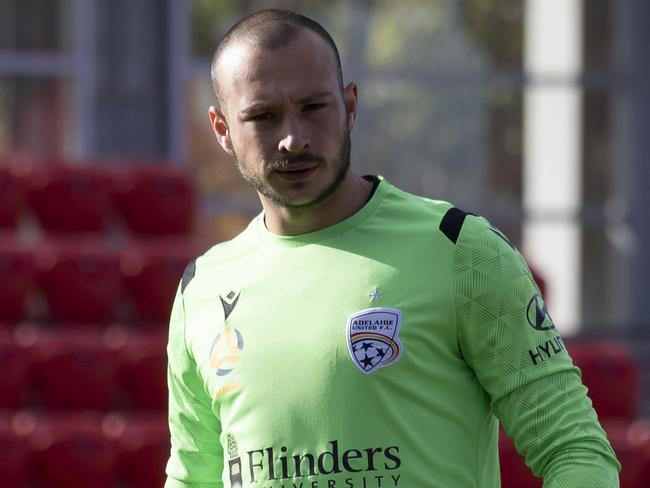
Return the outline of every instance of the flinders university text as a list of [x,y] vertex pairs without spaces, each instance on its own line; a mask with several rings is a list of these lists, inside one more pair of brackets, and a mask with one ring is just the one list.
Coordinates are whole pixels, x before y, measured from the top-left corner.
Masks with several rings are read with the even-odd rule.
[[328,448],[320,452],[291,452],[285,445],[278,448],[271,447],[249,450],[240,454],[229,448],[230,458],[228,465],[230,482],[232,487],[254,486],[262,488],[387,488],[399,486],[400,476],[399,469],[402,463],[399,454],[399,446],[394,446],[342,449],[336,439],[328,443]]

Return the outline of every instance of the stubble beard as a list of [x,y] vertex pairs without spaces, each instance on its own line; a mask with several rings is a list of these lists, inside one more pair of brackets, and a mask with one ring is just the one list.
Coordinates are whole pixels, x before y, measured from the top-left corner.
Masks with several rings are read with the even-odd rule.
[[290,209],[302,209],[312,207],[320,203],[333,193],[340,185],[345,177],[350,167],[351,147],[351,136],[350,131],[347,127],[343,134],[340,149],[336,159],[336,163],[331,180],[314,198],[308,201],[300,203],[292,203],[288,197],[273,190],[273,189],[259,174],[246,174],[242,169],[242,167],[235,153],[235,164],[242,177],[251,188],[268,199],[273,204],[279,207]]

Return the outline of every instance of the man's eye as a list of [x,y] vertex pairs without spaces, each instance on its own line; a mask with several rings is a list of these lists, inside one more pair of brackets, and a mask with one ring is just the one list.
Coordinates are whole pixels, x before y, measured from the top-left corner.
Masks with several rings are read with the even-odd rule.
[[326,106],[324,105],[326,104],[318,103],[312,103],[304,106],[303,110],[307,112],[318,110]]
[[276,115],[270,112],[266,112],[264,113],[257,114],[249,118],[250,121],[260,122],[263,121],[269,121],[274,119]]

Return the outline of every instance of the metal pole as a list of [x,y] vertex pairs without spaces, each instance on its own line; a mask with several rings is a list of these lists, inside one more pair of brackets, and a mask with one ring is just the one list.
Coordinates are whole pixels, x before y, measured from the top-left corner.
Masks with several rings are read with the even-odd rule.
[[95,155],[95,125],[97,52],[96,45],[96,0],[74,0],[73,8],[74,26],[73,56],[74,62],[73,76],[74,132],[75,136],[72,151],[73,157],[81,159]]
[[168,64],[167,69],[168,77],[167,104],[168,109],[167,124],[168,156],[172,163],[179,164],[186,158],[185,137],[185,112],[187,104],[186,93],[187,76],[189,72],[189,22],[188,3],[184,0],[168,0]]

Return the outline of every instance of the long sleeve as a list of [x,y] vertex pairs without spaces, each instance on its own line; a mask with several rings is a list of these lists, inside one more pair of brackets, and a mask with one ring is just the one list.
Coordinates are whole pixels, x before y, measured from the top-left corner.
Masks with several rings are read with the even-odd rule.
[[587,487],[614,488],[619,486],[618,477],[620,466],[593,409],[582,382],[579,369],[575,367],[522,257],[502,233],[481,218],[469,216],[463,227],[458,244],[455,262],[455,303],[459,342],[463,356],[490,397],[493,411],[535,475],[543,477],[545,488],[570,488]]
[[221,477],[223,468],[223,451],[219,438],[221,430],[219,420],[212,412],[209,400],[193,359],[187,348],[185,337],[185,315],[183,294],[180,286],[172,309],[168,347],[169,426],[171,437],[171,454],[166,468],[167,480],[164,488],[223,488]]

